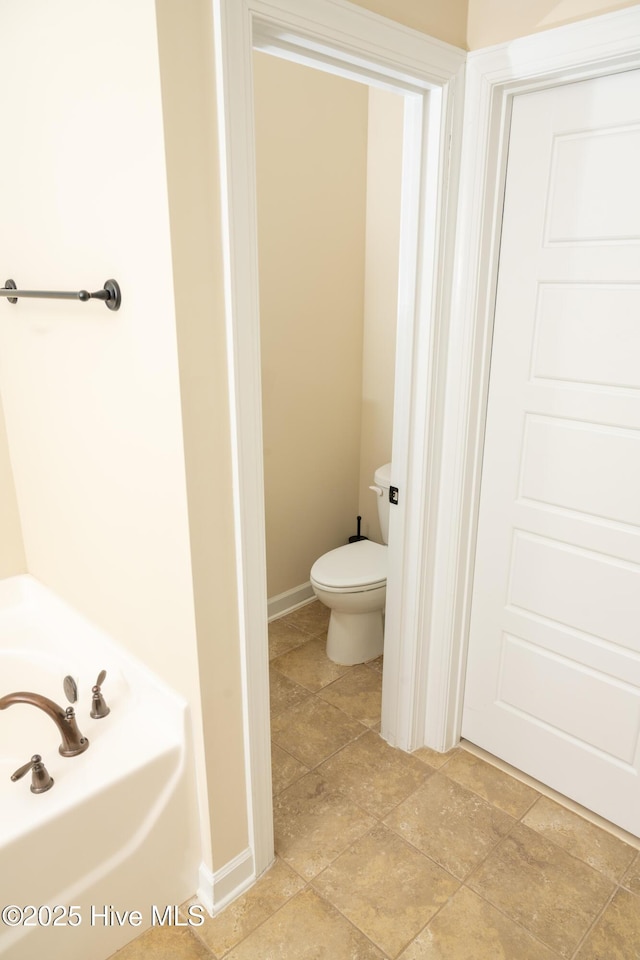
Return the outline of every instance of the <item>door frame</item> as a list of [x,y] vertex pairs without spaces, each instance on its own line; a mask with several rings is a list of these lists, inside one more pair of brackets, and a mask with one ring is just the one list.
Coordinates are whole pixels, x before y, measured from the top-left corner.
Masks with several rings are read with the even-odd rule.
[[446,369],[462,118],[462,93],[465,52],[341,0],[213,0],[218,118],[221,153],[223,240],[235,497],[236,549],[243,681],[248,809],[255,876],[263,872],[273,860],[273,821],[271,787],[264,488],[263,482],[254,131],[251,51],[256,48],[311,65],[323,65],[337,74],[405,92],[403,194],[396,401],[404,428],[394,432],[392,482],[401,489],[401,502],[394,510],[389,560],[400,587],[387,609],[387,626],[400,639],[384,657],[382,734],[393,744],[409,751],[423,744],[427,688],[429,617],[438,502],[443,378]]
[[452,314],[450,364],[445,394],[448,399],[441,429],[450,442],[450,464],[443,463],[443,473],[450,481],[448,501],[440,500],[439,526],[444,543],[435,574],[437,584],[440,571],[446,574],[438,587],[438,594],[446,593],[453,602],[441,605],[441,613],[451,618],[437,626],[435,609],[432,624],[432,647],[445,665],[437,674],[440,681],[449,665],[448,683],[437,699],[435,692],[427,697],[425,743],[437,749],[451,749],[460,739],[470,618],[495,305],[512,104],[514,96],[628,70],[640,68],[640,4],[626,9],[554,29],[468,54],[465,93],[465,129],[463,137],[453,310]]

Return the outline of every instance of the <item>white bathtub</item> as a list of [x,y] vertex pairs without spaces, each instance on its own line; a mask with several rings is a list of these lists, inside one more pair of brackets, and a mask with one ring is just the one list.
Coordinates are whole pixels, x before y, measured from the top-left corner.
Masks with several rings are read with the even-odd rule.
[[[156,677],[30,576],[0,581],[0,696],[24,690],[44,695],[66,708],[63,680],[68,673],[77,680],[79,695],[75,708],[79,729],[91,742],[87,751],[71,759],[59,755],[60,735],[52,719],[32,705],[16,704],[0,711],[0,956],[5,960],[32,960],[37,955],[75,960],[103,960],[160,916],[169,919],[165,908],[184,901],[196,889],[199,852],[185,703]],[[31,773],[14,783],[9,776],[38,752],[55,782],[46,794],[31,794]],[[101,720],[90,718],[91,688],[103,668],[108,672],[101,691],[112,712]],[[1,910],[12,905],[20,909],[45,907],[37,913],[26,910],[18,927],[3,923]],[[16,910],[5,913],[5,921],[15,921]]]

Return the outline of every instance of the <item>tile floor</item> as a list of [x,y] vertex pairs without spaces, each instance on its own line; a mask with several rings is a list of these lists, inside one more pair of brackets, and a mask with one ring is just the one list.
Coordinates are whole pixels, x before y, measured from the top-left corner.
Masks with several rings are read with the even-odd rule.
[[640,960],[640,853],[634,848],[461,747],[444,756],[424,749],[410,756],[389,747],[379,736],[382,663],[344,667],[330,663],[323,652],[328,612],[316,601],[270,625],[274,808],[277,861],[250,891],[200,928],[152,929],[115,955],[114,960],[401,960]]

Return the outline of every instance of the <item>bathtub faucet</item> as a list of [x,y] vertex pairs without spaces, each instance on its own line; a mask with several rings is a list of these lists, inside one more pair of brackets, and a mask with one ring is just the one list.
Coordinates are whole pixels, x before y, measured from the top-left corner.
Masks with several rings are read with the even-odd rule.
[[53,701],[46,697],[35,693],[22,691],[8,694],[0,699],[0,711],[15,704],[29,704],[41,710],[51,718],[58,728],[62,741],[58,751],[62,756],[69,757],[75,756],[85,751],[89,745],[89,740],[82,735],[77,726],[73,707],[68,707],[65,711]]

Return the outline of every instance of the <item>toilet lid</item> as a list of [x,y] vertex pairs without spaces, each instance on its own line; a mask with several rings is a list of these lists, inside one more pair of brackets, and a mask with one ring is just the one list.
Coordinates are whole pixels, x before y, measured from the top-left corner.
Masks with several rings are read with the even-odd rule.
[[387,575],[387,547],[369,540],[361,540],[334,549],[320,557],[312,566],[311,577],[318,585],[336,589],[353,587],[372,586],[379,583],[384,585]]

